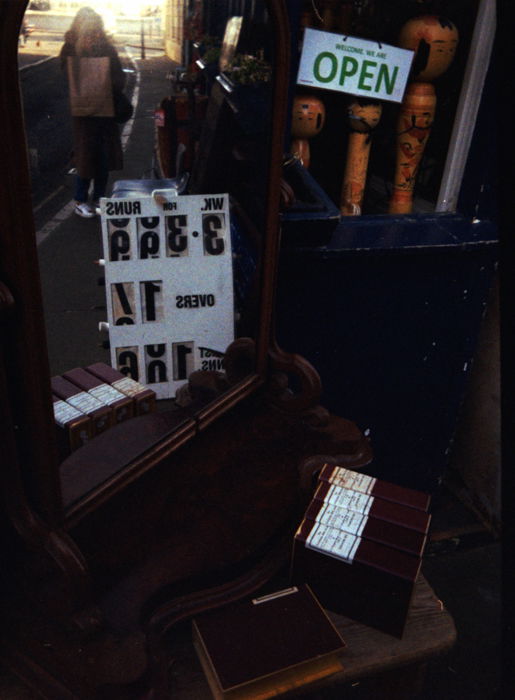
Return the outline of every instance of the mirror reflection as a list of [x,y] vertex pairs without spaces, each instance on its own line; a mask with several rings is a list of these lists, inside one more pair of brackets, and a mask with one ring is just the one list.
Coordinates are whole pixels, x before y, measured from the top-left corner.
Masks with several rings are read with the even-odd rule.
[[[224,358],[227,345],[236,338],[257,338],[259,307],[259,272],[264,231],[270,123],[272,44],[265,2],[208,2],[204,0],[130,0],[89,2],[32,0],[27,7],[19,40],[19,72],[28,147],[51,376],[100,363],[114,366],[124,375],[152,388],[175,378],[170,394],[156,392],[159,398],[174,398],[178,403],[191,401],[187,379],[192,373],[211,372],[208,383],[201,381],[208,397],[228,388]],[[156,263],[146,276],[121,277],[107,268],[118,260],[130,259],[139,270],[142,262]],[[114,325],[122,334],[141,326],[141,341],[125,341],[114,351],[112,339]],[[201,333],[224,326],[223,344],[209,343]],[[183,288],[173,287],[173,310],[166,311],[171,297],[167,285],[182,279]],[[182,319],[189,315],[203,317],[190,331]],[[184,211],[174,208],[178,196],[192,205]],[[150,334],[152,322],[160,323],[161,335]],[[109,209],[103,197],[120,201]],[[202,202],[198,225],[191,223]],[[140,200],[145,202],[143,209],[131,205]],[[214,314],[225,303],[225,315]],[[213,196],[227,194],[227,203]],[[159,408],[169,408],[170,402],[162,401]],[[240,368],[231,380],[241,378]]]

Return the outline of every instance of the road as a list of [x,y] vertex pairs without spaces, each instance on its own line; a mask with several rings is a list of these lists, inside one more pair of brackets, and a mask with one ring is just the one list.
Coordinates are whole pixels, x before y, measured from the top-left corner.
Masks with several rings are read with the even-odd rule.
[[72,138],[66,81],[60,67],[58,58],[54,58],[34,64],[29,68],[20,72],[20,85],[22,94],[33,191],[33,203],[36,207],[50,192],[63,182],[66,171],[71,168]]

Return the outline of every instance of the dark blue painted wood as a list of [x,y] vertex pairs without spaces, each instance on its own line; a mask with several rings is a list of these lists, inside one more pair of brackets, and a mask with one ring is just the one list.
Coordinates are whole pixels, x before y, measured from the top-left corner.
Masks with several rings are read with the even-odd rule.
[[369,429],[375,454],[374,475],[423,490],[434,491],[445,468],[459,410],[463,398],[496,265],[498,250],[495,225],[489,221],[475,223],[459,215],[398,217],[361,217],[339,223],[327,247],[283,247],[278,278],[277,311],[277,337],[282,348],[302,354],[319,370],[323,385],[322,403],[333,412],[352,419],[364,430]]

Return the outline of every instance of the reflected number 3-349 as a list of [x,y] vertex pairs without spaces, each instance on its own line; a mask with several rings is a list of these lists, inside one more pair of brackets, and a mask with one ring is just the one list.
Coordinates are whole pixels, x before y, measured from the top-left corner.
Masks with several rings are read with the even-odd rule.
[[[204,255],[215,256],[223,255],[226,248],[224,239],[226,230],[225,213],[210,213],[202,215],[202,235]],[[166,216],[166,256],[171,257],[182,257],[188,255],[188,217],[184,215]],[[109,242],[110,262],[132,260],[131,239],[128,228],[129,220],[114,220],[109,220]],[[161,258],[160,241],[156,226],[151,230],[146,230],[145,225],[155,224],[157,217],[152,219],[144,218],[138,219],[138,259]],[[195,238],[199,234],[193,230],[192,234]]]

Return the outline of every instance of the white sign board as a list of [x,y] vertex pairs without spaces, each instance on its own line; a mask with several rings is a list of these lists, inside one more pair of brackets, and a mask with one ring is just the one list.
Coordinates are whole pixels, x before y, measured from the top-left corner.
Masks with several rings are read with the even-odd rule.
[[373,99],[397,102],[402,102],[414,52],[373,41],[306,28],[304,38],[297,80],[298,84],[348,93]]
[[120,198],[102,198],[101,203],[102,232],[105,264],[105,278],[112,366],[154,390],[158,399],[173,397],[192,371],[199,369],[222,369],[225,350],[234,339],[234,312],[232,258],[228,194],[174,196],[159,204],[151,196]]

